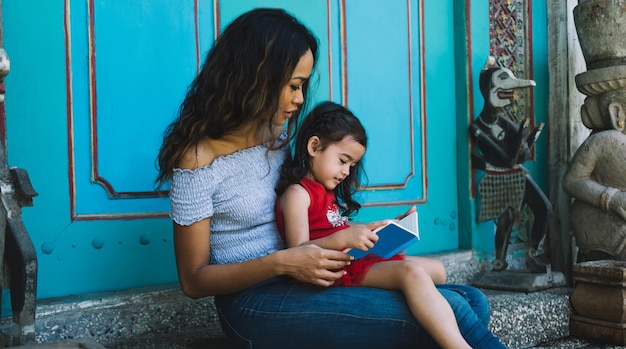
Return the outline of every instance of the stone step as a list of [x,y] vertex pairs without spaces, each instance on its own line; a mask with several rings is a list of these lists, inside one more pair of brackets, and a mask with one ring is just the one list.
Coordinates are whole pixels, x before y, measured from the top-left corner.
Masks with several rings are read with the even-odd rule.
[[549,342],[569,337],[569,319],[571,311],[569,300],[570,288],[556,288],[528,293],[503,291],[483,290],[487,296],[491,309],[491,320],[489,327],[508,348],[526,348],[533,347],[541,343]]
[[[35,330],[37,343],[55,343],[83,338],[94,341],[109,349],[193,349],[208,348],[223,349],[227,348],[211,297],[195,301],[184,296],[176,284],[162,287],[86,296],[69,299],[40,301],[37,307]],[[562,287],[527,293],[483,289],[490,303],[492,315],[489,327],[508,348],[542,348],[546,345],[558,345],[562,348],[596,348],[585,341],[568,338],[570,310],[569,296],[572,289]],[[469,251],[435,256],[445,263],[450,273],[449,282],[464,283],[474,278],[479,267]]]
[[[98,342],[107,348],[128,349],[153,349],[200,348],[208,343],[212,343],[211,348],[227,348],[218,320],[215,314],[212,299],[192,300],[184,296],[177,287],[132,294],[122,294],[67,303],[51,303],[38,306],[36,325],[36,341],[41,342],[52,342],[69,339],[88,338]],[[490,304],[492,315],[489,327],[508,348],[526,348],[567,337],[570,311],[568,297],[570,290],[565,287],[530,293],[489,290],[484,290]]]
[[[565,287],[560,287],[531,292],[504,291],[480,288],[486,294],[491,310],[491,320],[489,328],[509,348],[529,348],[541,343],[554,341],[569,337],[569,321],[571,310],[569,299],[572,289]],[[446,266],[448,273],[448,283],[472,284],[482,276],[489,266],[476,260],[470,251],[462,251],[440,255],[432,255],[432,257],[440,259]],[[506,273],[509,280],[516,273]]]

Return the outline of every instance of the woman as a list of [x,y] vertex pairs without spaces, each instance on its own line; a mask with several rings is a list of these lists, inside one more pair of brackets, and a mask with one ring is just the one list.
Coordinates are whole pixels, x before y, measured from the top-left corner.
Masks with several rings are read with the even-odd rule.
[[[213,295],[224,330],[235,346],[245,348],[330,348],[354,345],[365,348],[437,347],[412,316],[400,292],[361,288],[327,287],[344,274],[340,269],[350,262],[350,255],[310,245],[285,249],[276,226],[274,212],[275,190],[280,168],[288,152],[285,122],[290,135],[300,110],[304,107],[318,50],[317,38],[292,16],[279,9],[256,9],[240,16],[227,27],[208,54],[201,71],[192,83],[180,109],[178,118],[168,127],[158,156],[159,172],[157,179],[160,186],[170,179],[170,196],[174,226],[174,242],[178,274],[183,292],[193,299]],[[472,287],[447,285],[439,289],[451,306],[464,336],[474,336],[472,342],[490,341],[495,338],[485,327],[489,317],[489,310],[484,295]],[[355,225],[349,229],[372,230],[378,225],[372,223],[367,225]],[[321,287],[314,287],[288,282],[289,277]]]

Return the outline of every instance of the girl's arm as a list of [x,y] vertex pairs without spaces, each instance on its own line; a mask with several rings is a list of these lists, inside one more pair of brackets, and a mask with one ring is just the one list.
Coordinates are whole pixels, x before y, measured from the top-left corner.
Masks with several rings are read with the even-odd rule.
[[[293,184],[288,186],[284,193],[280,196],[280,208],[284,217],[285,229],[285,239],[288,247],[294,247],[309,243],[310,239],[309,222],[308,211],[311,201],[308,193],[300,184]],[[338,249],[327,246],[318,245],[318,246],[331,249]]]
[[301,186],[296,184],[288,187],[281,197],[280,202],[282,212],[284,216],[286,241],[288,247],[301,246],[311,244],[327,249],[338,250],[342,250],[346,248],[354,248],[365,250],[371,248],[378,239],[378,236],[371,231],[387,223],[385,221],[366,224],[357,224],[353,225],[348,228],[319,239],[310,240],[308,212],[310,204],[310,197],[307,191]]
[[343,271],[333,272],[343,267],[349,262],[350,256],[338,251],[329,250],[310,245],[283,250],[255,259],[240,263],[216,265],[207,265],[210,254],[210,247],[209,219],[205,219],[188,226],[182,226],[174,223],[174,243],[178,275],[182,290],[188,296],[192,298],[199,298],[214,295],[218,295],[236,292],[275,276],[288,275],[301,281],[321,286],[330,286],[343,275]]

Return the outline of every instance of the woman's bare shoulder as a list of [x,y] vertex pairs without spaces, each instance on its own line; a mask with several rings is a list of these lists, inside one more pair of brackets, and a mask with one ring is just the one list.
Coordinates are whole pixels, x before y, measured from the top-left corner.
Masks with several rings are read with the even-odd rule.
[[202,167],[211,164],[216,157],[214,148],[215,148],[213,140],[205,138],[193,146],[190,146],[183,154],[179,163],[177,167],[184,169],[194,169]]

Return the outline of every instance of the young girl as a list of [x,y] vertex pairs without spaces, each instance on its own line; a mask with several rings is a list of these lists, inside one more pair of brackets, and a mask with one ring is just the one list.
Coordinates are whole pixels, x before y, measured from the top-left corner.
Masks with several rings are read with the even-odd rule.
[[[371,223],[370,229],[348,230],[348,216],[357,212],[361,205],[354,200],[353,195],[359,186],[359,179],[362,168],[361,159],[366,151],[367,137],[362,124],[349,110],[332,102],[324,102],[313,109],[303,122],[295,139],[295,151],[293,157],[284,163],[277,189],[278,199],[276,205],[278,226],[289,247],[311,244],[324,248],[338,250],[356,248],[365,251],[373,247],[378,238],[372,230],[385,222]],[[442,348],[471,348],[460,333],[452,308],[435,287],[435,282],[445,283],[445,270],[441,264],[424,258],[406,256],[399,254],[389,259],[385,259],[370,255],[355,261],[343,268],[344,276],[334,282],[337,286],[362,286],[398,290],[404,293],[411,312]]]

